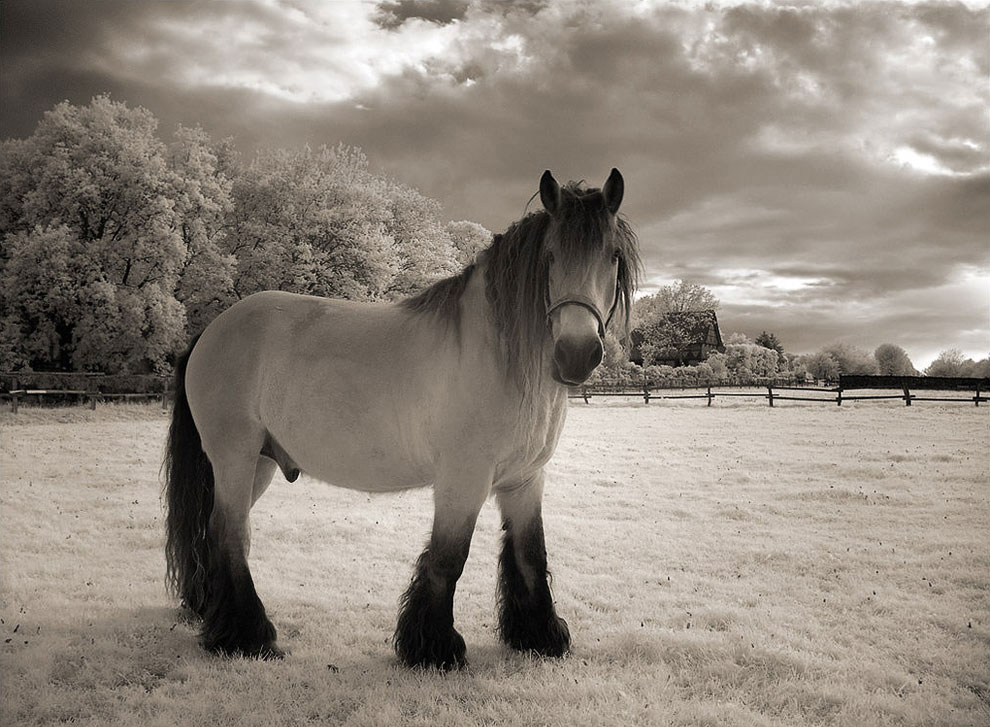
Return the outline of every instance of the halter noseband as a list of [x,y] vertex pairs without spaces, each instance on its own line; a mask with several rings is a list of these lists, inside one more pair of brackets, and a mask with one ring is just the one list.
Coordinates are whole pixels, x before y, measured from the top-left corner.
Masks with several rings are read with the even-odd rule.
[[618,285],[617,285],[613,302],[607,317],[603,317],[595,302],[589,297],[579,294],[569,296],[560,298],[548,305],[546,313],[548,323],[553,312],[567,305],[576,305],[585,308],[591,312],[595,318],[598,324],[598,334],[600,339],[604,340],[605,336],[605,332],[613,316],[618,303],[620,294]]

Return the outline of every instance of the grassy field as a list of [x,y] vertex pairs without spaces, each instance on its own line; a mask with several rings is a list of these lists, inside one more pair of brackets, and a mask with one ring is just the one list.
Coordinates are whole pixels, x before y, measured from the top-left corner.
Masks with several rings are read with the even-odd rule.
[[510,652],[495,640],[493,622],[498,519],[492,503],[484,509],[454,607],[458,626],[468,645],[469,669],[448,675],[398,668],[389,643],[398,603],[430,527],[430,492],[368,497],[302,478],[292,485],[278,479],[254,511],[252,562],[258,589],[291,655],[280,663],[215,659],[197,648],[195,629],[164,594],[159,467],[167,421],[157,406],[128,405],[0,413],[0,698],[2,725],[334,725],[990,725],[990,410],[962,405],[734,405],[611,403],[574,404],[548,482],[545,509],[548,548],[559,612],[569,621],[575,647],[568,659],[543,661]]

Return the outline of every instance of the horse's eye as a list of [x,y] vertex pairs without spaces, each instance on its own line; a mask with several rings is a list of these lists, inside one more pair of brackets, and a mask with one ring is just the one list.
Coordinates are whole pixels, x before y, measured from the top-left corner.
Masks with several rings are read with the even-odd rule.
[[622,257],[622,252],[617,249],[613,251],[612,261],[613,263],[617,263]]

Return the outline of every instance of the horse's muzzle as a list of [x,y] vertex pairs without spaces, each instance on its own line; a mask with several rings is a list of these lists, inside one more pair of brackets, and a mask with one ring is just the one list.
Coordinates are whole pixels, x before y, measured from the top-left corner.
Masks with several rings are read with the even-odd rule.
[[586,381],[593,371],[602,362],[604,351],[601,339],[597,337],[562,337],[557,340],[554,346],[552,376],[560,383],[568,385],[578,385]]

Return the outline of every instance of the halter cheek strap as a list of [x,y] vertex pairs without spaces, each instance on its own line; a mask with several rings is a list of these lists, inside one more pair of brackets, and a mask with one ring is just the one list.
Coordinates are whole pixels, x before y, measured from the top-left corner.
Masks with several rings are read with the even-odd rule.
[[591,312],[595,318],[598,324],[598,335],[603,341],[605,337],[605,330],[610,322],[619,301],[619,291],[617,287],[614,300],[608,314],[607,318],[603,317],[595,302],[590,298],[586,296],[578,294],[560,298],[548,305],[546,314],[548,323],[553,312],[567,305],[576,305],[585,308]]

